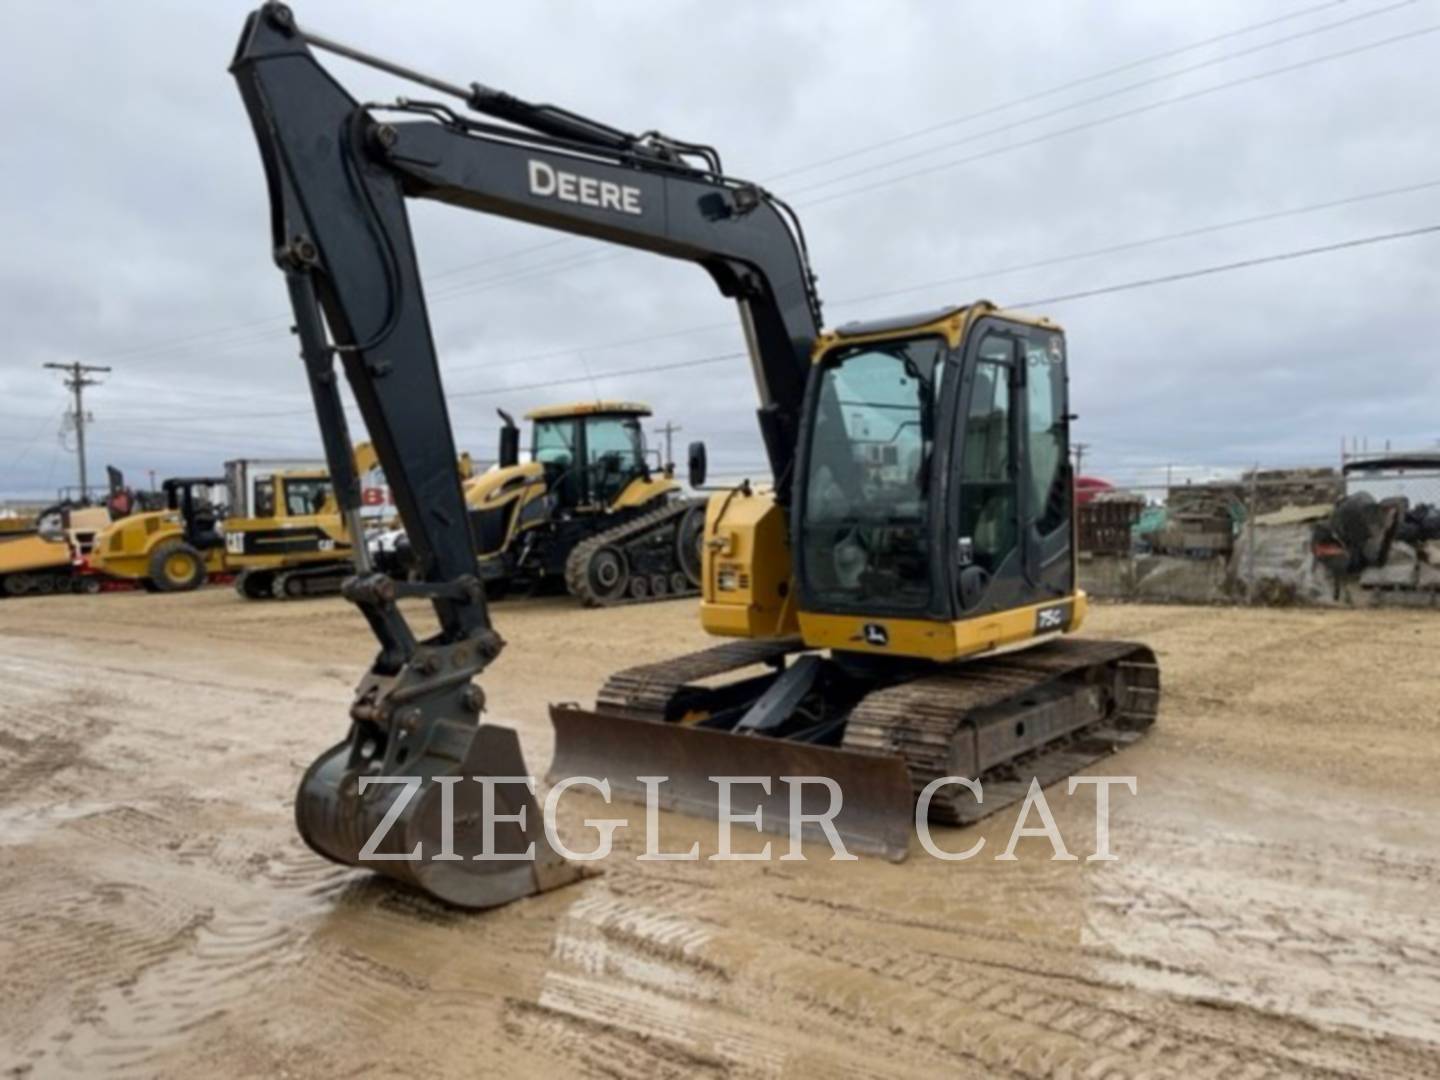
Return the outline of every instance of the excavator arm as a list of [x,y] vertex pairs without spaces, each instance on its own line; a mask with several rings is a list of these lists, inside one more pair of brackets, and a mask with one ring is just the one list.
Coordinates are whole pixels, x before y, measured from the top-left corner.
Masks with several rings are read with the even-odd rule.
[[[268,3],[248,17],[231,69],[254,128],[269,188],[273,255],[285,277],[334,490],[356,543],[357,573],[344,592],[363,611],[382,648],[353,703],[350,735],[310,766],[297,799],[297,823],[306,842],[329,859],[379,870],[460,905],[486,907],[570,881],[576,875],[544,843],[532,792],[488,786],[477,795],[463,778],[524,776],[526,772],[514,732],[477,722],[484,695],[471,683],[503,645],[490,624],[455,463],[457,457],[404,200],[418,196],[697,263],[738,303],[759,391],[761,428],[781,501],[788,492],[811,347],[819,331],[820,311],[798,226],[783,206],[756,186],[724,177],[714,151],[652,134],[635,136],[553,106],[531,104],[477,84],[463,89],[301,29],[287,6]],[[360,486],[336,376],[336,360],[347,378],[411,544],[421,581],[397,583],[368,567],[359,516]],[[432,101],[361,105],[315,60],[316,48],[370,65],[462,101],[481,121]],[[418,642],[396,604],[409,595],[433,604],[440,632]],[[539,854],[529,861],[504,860],[533,843]],[[380,777],[417,779],[410,793]]]

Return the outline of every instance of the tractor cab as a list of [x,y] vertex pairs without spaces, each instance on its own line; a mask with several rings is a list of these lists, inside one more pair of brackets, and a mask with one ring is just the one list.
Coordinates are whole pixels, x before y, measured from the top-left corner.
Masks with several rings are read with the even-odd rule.
[[544,469],[547,490],[555,497],[558,508],[568,510],[613,508],[635,480],[649,481],[641,420],[652,413],[645,405],[621,402],[599,402],[536,409],[525,416],[532,424],[531,458]]

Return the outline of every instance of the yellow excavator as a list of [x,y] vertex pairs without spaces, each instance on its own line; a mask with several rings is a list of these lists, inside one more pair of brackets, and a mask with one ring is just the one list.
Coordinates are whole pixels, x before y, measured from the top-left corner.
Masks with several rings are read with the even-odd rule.
[[492,598],[514,589],[538,590],[558,583],[588,607],[696,595],[700,582],[700,534],[704,517],[704,503],[681,497],[681,486],[665,467],[654,471],[647,458],[641,421],[652,414],[646,405],[630,402],[598,401],[532,410],[525,418],[531,423],[530,460],[519,462],[520,429],[503,410],[498,467],[465,481],[464,490],[480,559],[479,572]]
[[[715,492],[705,519],[702,619],[709,630],[736,639],[706,651],[618,672],[600,691],[596,709],[556,707],[553,776],[599,776],[638,796],[648,777],[669,777],[660,796],[682,811],[716,814],[716,775],[769,777],[769,794],[730,803],[732,814],[760,808],[766,828],[819,827],[822,816],[851,846],[899,859],[907,848],[918,794],[940,821],[972,821],[1137,739],[1154,721],[1160,688],[1154,655],[1145,645],[1074,638],[1087,610],[1076,576],[1066,345],[1061,329],[1046,319],[981,302],[825,330],[799,221],[774,194],[725,174],[714,149],[651,132],[636,135],[555,106],[530,103],[475,82],[466,87],[385,60],[301,27],[288,7],[269,3],[248,18],[232,66],[260,148],[272,206],[270,249],[284,275],[341,512],[359,514],[335,369],[338,359],[376,447],[418,562],[418,580],[397,582],[363,564],[343,590],[367,618],[381,649],[356,691],[348,734],[308,768],[295,812],[302,838],[323,857],[383,873],[458,906],[488,907],[573,881],[578,873],[546,840],[533,792],[506,780],[527,775],[514,731],[479,721],[485,695],[472,681],[504,646],[490,622],[453,463],[453,441],[404,201],[431,199],[698,264],[738,307],[760,399],[758,423],[771,468],[770,483]],[[361,105],[315,61],[320,49],[424,85],[428,98]],[[432,603],[439,631],[418,640],[396,604],[408,596]],[[703,447],[691,449],[691,484],[705,484]],[[790,803],[784,777],[818,777]],[[981,804],[955,777],[983,785]]]
[[107,576],[140,582],[148,591],[163,592],[189,591],[203,586],[210,576],[227,571],[222,523],[225,512],[219,494],[226,482],[221,477],[174,477],[162,482],[164,508],[135,513],[114,522],[96,535],[90,558],[90,568]]

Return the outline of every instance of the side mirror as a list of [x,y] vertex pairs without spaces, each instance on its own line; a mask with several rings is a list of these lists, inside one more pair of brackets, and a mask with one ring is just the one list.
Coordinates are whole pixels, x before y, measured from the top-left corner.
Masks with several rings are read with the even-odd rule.
[[519,451],[520,429],[514,423],[511,417],[503,411],[499,411],[503,424],[499,432],[498,464],[502,469],[519,464]]
[[690,486],[695,489],[699,489],[704,486],[707,476],[707,458],[706,447],[703,441],[690,442],[688,453],[688,481]]

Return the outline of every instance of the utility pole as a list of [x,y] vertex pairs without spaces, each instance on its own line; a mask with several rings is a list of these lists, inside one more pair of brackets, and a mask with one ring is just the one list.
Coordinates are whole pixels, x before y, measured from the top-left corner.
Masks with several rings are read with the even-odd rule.
[[674,461],[673,450],[673,434],[680,432],[684,428],[667,420],[665,425],[656,429],[657,433],[664,436],[666,449],[665,460],[665,465],[673,465]]
[[1090,444],[1083,442],[1075,442],[1072,447],[1074,458],[1074,471],[1077,476],[1083,475],[1083,460],[1086,450],[1089,448]]
[[44,368],[60,370],[67,373],[65,384],[74,396],[73,410],[70,415],[76,431],[78,458],[78,472],[80,495],[82,501],[88,497],[85,439],[85,425],[88,419],[83,406],[83,391],[86,386],[100,385],[99,381],[86,377],[92,373],[110,372],[111,368],[107,366],[86,365],[78,362],[68,364],[44,363]]

